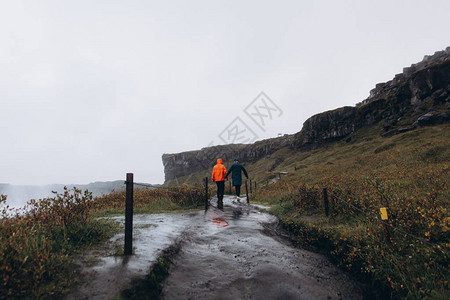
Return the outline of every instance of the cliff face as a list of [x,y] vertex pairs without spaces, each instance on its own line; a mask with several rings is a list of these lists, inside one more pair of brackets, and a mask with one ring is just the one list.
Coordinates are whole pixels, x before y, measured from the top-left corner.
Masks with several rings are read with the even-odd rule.
[[224,145],[202,148],[201,150],[195,151],[184,152],[176,154],[163,154],[162,161],[164,166],[165,178],[166,182],[170,180],[188,175],[200,171],[212,168],[216,164],[216,159],[220,156],[224,161],[232,159],[233,154],[239,153],[240,150],[245,148],[248,145]]
[[216,164],[216,159],[220,157],[225,161],[231,161],[236,157],[245,162],[254,162],[265,156],[273,153],[284,147],[288,147],[292,142],[292,135],[284,135],[286,136],[256,142],[253,144],[239,144],[223,145],[203,148],[197,151],[184,152],[176,154],[163,154],[162,159],[164,167],[166,182],[170,180],[191,174],[198,171],[209,170]]
[[443,51],[437,52],[431,56],[425,56],[423,61],[403,69],[403,73],[397,75],[390,81],[378,84],[371,90],[368,98],[352,107],[344,107],[314,115],[305,121],[301,131],[296,134],[260,141],[250,145],[228,145],[209,147],[196,151],[185,152],[177,154],[164,154],[162,158],[165,170],[165,177],[167,181],[199,171],[208,170],[214,165],[217,157],[221,157],[225,161],[229,161],[238,156],[242,161],[254,162],[285,147],[302,151],[312,150],[331,142],[346,138],[347,142],[351,140],[352,133],[363,127],[373,125],[381,122],[383,129],[380,133],[384,137],[415,129],[418,126],[422,126],[449,122],[450,96],[450,47]]
[[293,141],[293,147],[303,150],[311,150],[321,146],[323,143],[337,140],[355,131],[356,129],[354,122],[356,115],[356,111],[354,107],[343,107],[338,109],[318,114],[311,117],[304,122],[302,129],[299,133],[295,134]]
[[312,150],[325,144],[348,136],[357,130],[365,126],[369,126],[383,121],[384,132],[379,133],[388,136],[414,129],[419,126],[443,123],[449,120],[448,112],[450,100],[450,46],[444,51],[437,52],[432,56],[425,56],[423,61],[408,68],[404,68],[403,73],[395,76],[393,80],[383,83],[377,84],[375,88],[370,91],[370,97],[353,107],[345,107],[315,115],[304,122],[302,130],[294,136],[293,147],[302,151]]

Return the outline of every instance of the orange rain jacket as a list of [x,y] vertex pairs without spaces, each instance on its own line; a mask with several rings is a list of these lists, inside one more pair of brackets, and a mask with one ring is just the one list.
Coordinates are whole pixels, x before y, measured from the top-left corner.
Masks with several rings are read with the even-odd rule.
[[212,180],[213,182],[218,181],[224,181],[225,179],[225,174],[227,173],[226,168],[222,163],[223,161],[221,158],[217,159],[217,164],[214,166],[212,174]]

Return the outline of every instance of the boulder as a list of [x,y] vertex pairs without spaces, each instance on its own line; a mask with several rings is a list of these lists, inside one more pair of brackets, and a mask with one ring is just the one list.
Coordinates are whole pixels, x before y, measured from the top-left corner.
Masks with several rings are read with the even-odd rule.
[[447,113],[445,112],[429,112],[417,118],[416,123],[421,126],[434,125],[441,124],[449,121],[449,117]]

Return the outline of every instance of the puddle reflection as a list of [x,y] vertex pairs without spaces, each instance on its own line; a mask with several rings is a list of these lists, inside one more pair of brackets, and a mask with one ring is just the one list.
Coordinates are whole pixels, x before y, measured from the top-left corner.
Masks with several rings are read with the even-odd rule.
[[219,228],[224,228],[228,226],[229,226],[229,225],[228,221],[223,218],[216,218],[212,219],[212,222]]

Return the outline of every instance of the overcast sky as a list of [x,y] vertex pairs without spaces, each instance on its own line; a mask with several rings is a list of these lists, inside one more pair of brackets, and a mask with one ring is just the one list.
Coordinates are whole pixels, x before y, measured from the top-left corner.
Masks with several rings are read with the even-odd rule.
[[[192,1],[116,1],[110,0],[38,1],[0,0],[0,182],[15,184],[83,183],[124,179],[127,172],[133,172],[138,182],[163,183],[164,177],[161,155],[197,149],[213,144],[224,144],[221,134],[236,121],[252,132],[252,138],[260,139],[298,132],[306,119],[314,114],[365,100],[376,83],[390,80],[405,67],[450,45],[450,1],[360,1]],[[257,125],[248,109],[258,104],[254,100],[262,92],[271,99],[265,101],[275,110],[262,127]]]

